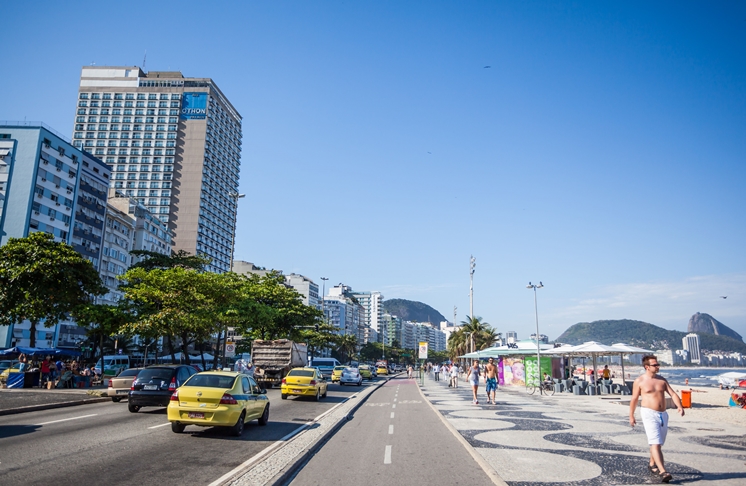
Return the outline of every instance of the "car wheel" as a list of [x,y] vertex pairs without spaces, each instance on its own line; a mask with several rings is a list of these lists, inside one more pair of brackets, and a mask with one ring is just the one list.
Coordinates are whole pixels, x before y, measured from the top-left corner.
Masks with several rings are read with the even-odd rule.
[[180,433],[179,434],[183,432],[185,428],[185,424],[182,424],[178,422],[171,422],[171,424],[172,432],[176,433]]
[[329,388],[325,388],[325,390],[322,396],[322,398],[326,398],[327,397],[328,389]]
[[258,420],[258,425],[263,426],[267,425],[269,418],[269,404],[267,404],[262,415]]
[[288,395],[286,394],[281,394],[281,398],[282,400],[286,400],[288,397]]
[[128,410],[132,413],[136,413],[139,411],[141,407],[137,405],[131,404],[133,403],[128,403]]
[[112,401],[116,403],[120,402],[122,399],[122,397],[112,397]]
[[320,389],[319,391],[318,389],[315,397],[315,401],[320,401]]
[[361,386],[362,384],[362,378],[357,384],[357,386]]
[[244,424],[245,416],[245,412],[242,412],[238,420],[234,426],[232,426],[230,432],[232,436],[238,437],[242,435],[244,430],[245,422]]

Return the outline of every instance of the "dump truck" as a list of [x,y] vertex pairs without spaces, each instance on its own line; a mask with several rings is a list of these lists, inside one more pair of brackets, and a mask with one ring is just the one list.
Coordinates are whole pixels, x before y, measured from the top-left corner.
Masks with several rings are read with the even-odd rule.
[[270,388],[274,385],[280,385],[282,380],[292,368],[307,366],[308,360],[307,344],[303,343],[298,343],[285,339],[278,340],[253,340],[251,353],[254,366],[254,378],[261,387]]

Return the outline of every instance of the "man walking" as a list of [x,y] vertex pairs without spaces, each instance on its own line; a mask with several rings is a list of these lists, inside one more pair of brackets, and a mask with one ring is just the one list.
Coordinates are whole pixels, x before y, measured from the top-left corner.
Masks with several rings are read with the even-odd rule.
[[435,381],[439,381],[439,375],[440,369],[438,364],[436,362],[433,367],[434,379]]
[[684,411],[680,399],[665,378],[658,375],[660,366],[655,355],[643,356],[643,365],[646,372],[634,381],[632,395],[630,403],[630,413],[629,420],[632,427],[636,424],[634,414],[638,399],[642,398],[640,412],[650,448],[650,459],[648,469],[654,474],[658,475],[662,482],[667,483],[673,478],[666,470],[661,448],[665,442],[668,426],[668,415],[666,411],[666,401],[665,392],[670,395],[680,415],[684,417]]
[[491,404],[495,405],[495,395],[498,387],[497,380],[497,375],[498,371],[493,358],[489,358],[488,363],[485,368],[486,386],[487,404]]
[[450,370],[450,374],[451,386],[454,388],[458,388],[458,380],[459,368],[457,363],[453,363]]

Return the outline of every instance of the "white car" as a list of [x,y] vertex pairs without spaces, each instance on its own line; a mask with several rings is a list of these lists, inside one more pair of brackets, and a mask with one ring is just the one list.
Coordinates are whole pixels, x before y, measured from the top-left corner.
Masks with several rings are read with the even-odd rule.
[[358,368],[349,367],[344,369],[342,373],[339,381],[340,385],[350,384],[354,384],[361,387],[362,381],[362,377],[359,372]]

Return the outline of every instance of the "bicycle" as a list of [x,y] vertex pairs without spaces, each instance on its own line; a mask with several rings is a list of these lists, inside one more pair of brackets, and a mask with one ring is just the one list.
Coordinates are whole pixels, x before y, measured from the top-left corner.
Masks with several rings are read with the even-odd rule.
[[527,388],[528,394],[533,395],[538,389],[541,394],[545,394],[551,396],[553,396],[555,392],[555,388],[553,383],[546,382],[542,382],[539,384],[529,385]]

